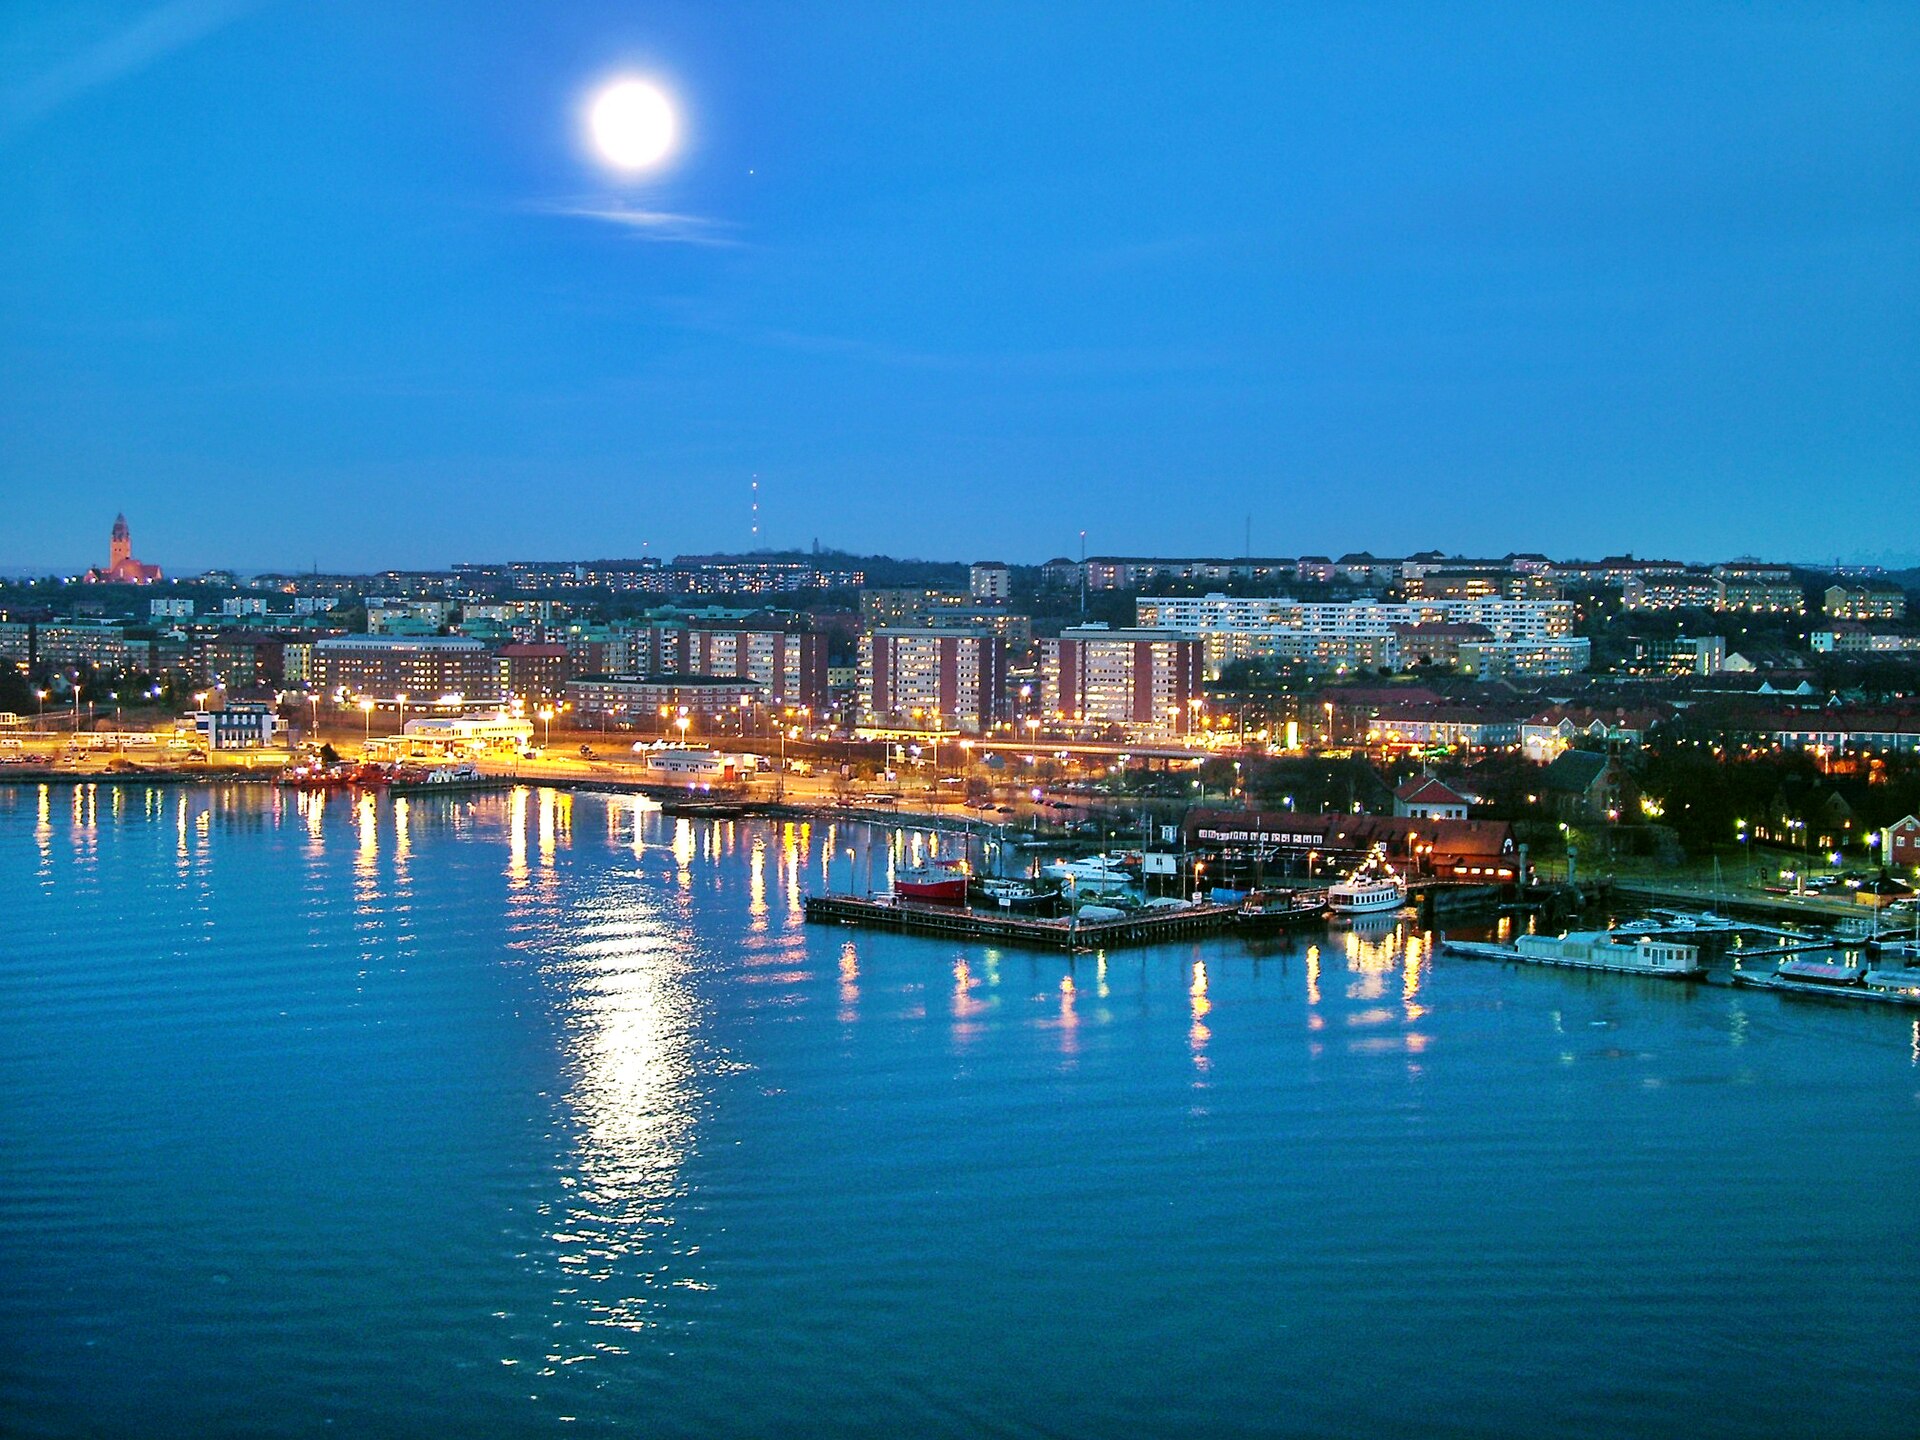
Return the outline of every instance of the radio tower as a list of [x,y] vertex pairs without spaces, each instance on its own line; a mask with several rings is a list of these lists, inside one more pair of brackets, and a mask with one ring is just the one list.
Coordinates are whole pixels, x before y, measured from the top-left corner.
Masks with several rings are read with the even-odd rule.
[[750,550],[758,549],[758,483],[757,474],[752,477],[750,488],[751,492],[750,515]]

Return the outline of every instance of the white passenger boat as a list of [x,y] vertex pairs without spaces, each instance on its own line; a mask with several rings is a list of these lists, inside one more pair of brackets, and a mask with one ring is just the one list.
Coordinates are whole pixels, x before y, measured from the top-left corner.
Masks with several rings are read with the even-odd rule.
[[1327,908],[1336,915],[1379,913],[1396,910],[1406,903],[1407,888],[1404,880],[1388,863],[1384,846],[1376,845],[1363,863],[1347,878],[1329,887],[1327,894]]
[[1442,948],[1451,953],[1472,957],[1560,967],[1648,975],[1667,978],[1697,978],[1705,973],[1698,948],[1642,934],[1623,941],[1614,931],[1569,932],[1558,936],[1524,935],[1511,945],[1441,938]]

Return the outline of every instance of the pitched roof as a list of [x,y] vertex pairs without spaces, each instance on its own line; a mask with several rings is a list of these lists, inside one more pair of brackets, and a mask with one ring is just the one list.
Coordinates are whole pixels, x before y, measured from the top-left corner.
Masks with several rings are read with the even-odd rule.
[[1547,789],[1575,793],[1586,793],[1610,765],[1609,757],[1598,752],[1567,750],[1560,755],[1546,768],[1545,782]]
[[1394,792],[1396,800],[1405,804],[1446,805],[1466,806],[1470,803],[1468,799],[1432,776],[1419,776],[1405,783]]

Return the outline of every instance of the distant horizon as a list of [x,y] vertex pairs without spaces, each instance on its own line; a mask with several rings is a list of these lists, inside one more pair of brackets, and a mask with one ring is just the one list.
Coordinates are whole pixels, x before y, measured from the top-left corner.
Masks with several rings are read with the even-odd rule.
[[[784,546],[765,541],[753,548],[681,547],[634,552],[585,548],[569,553],[495,553],[426,562],[397,561],[354,566],[193,560],[171,565],[165,556],[149,554],[141,543],[139,525],[129,516],[136,558],[161,565],[167,581],[187,581],[212,570],[242,576],[281,574],[373,575],[389,571],[446,571],[463,564],[564,563],[656,560],[666,565],[681,555],[763,555],[810,556],[814,541]],[[1537,553],[1555,561],[1595,561],[1615,555],[1704,566],[1748,559],[1814,571],[1870,565],[1893,572],[1920,568],[1920,552],[1858,552],[1827,558],[1773,554],[1751,549],[1699,556],[1657,546],[1631,545],[1588,551],[1560,550],[1530,545],[1509,545],[1473,550],[1427,545],[1389,550],[1377,546],[1345,544],[1337,547],[1253,550],[1252,558],[1293,558],[1368,553],[1388,560],[1440,548],[1449,558],[1498,559],[1506,555]],[[992,560],[1022,567],[1037,567],[1056,559],[1079,560],[1078,534],[1072,552],[1054,551],[1030,559],[1008,552],[945,556],[849,546],[820,539],[820,557],[883,558],[903,563],[968,565]],[[79,576],[106,560],[105,525],[98,555],[64,565],[0,563],[0,577],[9,582]],[[1088,559],[1106,557],[1240,559],[1247,551],[1096,547],[1090,534],[1086,552]]]

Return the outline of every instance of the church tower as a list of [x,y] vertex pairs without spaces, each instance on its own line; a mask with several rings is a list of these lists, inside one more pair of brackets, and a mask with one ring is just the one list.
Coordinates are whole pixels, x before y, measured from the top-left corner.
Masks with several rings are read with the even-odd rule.
[[124,514],[118,514],[114,523],[111,534],[110,557],[110,570],[116,570],[126,565],[132,558],[130,530]]

